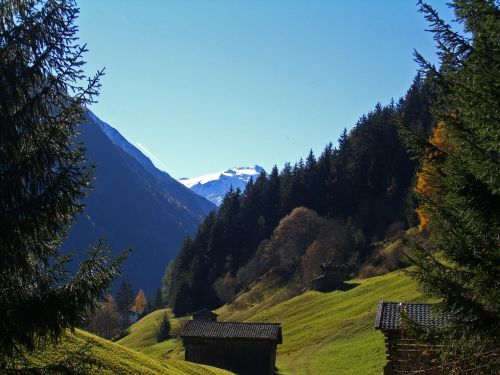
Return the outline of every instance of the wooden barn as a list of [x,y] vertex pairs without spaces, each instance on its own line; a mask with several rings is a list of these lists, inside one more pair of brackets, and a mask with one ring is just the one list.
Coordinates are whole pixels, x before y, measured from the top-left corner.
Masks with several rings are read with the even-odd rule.
[[312,290],[323,291],[327,291],[332,289],[341,285],[346,278],[348,274],[349,266],[346,264],[341,264],[339,265],[335,264],[321,263],[321,269],[323,274],[311,280],[310,287]]
[[183,328],[180,334],[185,350],[185,360],[225,369],[240,375],[274,375],[277,345],[282,343],[282,336],[281,325],[276,323],[256,323],[222,322],[217,321],[217,315],[207,310],[202,310],[192,315],[194,320],[189,320]]
[[437,356],[435,352],[435,347],[419,343],[405,335],[402,325],[402,314],[406,314],[411,319],[424,326],[437,326],[441,325],[445,322],[446,318],[436,318],[432,313],[432,305],[421,303],[409,303],[387,302],[381,301],[379,305],[376,317],[375,328],[379,330],[384,334],[386,347],[387,362],[384,368],[384,375],[403,374],[413,374],[427,368],[426,374],[437,374],[440,372],[431,372],[431,368],[435,367]]
[[215,313],[207,309],[203,309],[196,312],[192,313],[193,320],[212,321],[217,321],[218,314]]

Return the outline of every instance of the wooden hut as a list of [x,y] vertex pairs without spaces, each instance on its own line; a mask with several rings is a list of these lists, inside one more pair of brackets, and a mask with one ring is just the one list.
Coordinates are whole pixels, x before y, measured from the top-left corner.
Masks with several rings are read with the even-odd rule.
[[313,290],[319,291],[323,291],[327,289],[327,280],[326,275],[323,274],[311,280],[311,284],[310,288]]
[[[256,323],[222,322],[214,320],[195,319],[186,322],[180,334],[185,350],[185,360],[225,369],[241,375],[270,375],[274,373],[277,345],[282,343],[281,325],[276,323]],[[206,311],[202,314],[197,314],[197,318],[209,316]]]
[[[384,334],[386,347],[387,362],[384,368],[384,375],[403,374],[413,374],[424,369],[428,370],[435,367],[437,356],[435,351],[435,347],[417,342],[406,335],[402,323],[402,316],[404,314],[421,325],[430,327],[442,325],[446,320],[446,318],[436,318],[432,313],[432,305],[421,303],[408,303],[388,302],[380,301],[376,317],[375,328],[379,330]],[[425,372],[428,374],[440,373],[438,372]]]
[[215,313],[209,310],[204,308],[204,309],[198,311],[191,314],[193,318],[193,320],[210,321],[217,321],[218,314]]
[[321,269],[323,274],[311,280],[310,287],[312,290],[323,291],[327,291],[339,286],[346,278],[348,274],[349,266],[346,264],[340,264],[340,265],[329,263],[321,263]]

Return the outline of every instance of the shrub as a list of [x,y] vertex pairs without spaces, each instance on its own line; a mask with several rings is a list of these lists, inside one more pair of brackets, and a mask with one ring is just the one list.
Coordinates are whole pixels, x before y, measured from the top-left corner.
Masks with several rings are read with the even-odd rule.
[[167,314],[165,314],[160,324],[159,329],[157,335],[157,341],[160,342],[167,340],[170,336],[171,325]]
[[238,284],[236,278],[230,276],[229,273],[224,276],[217,279],[213,285],[214,290],[221,301],[225,303],[232,301],[236,295],[238,290]]
[[361,266],[358,277],[362,279],[369,278],[377,275],[376,270],[376,268],[370,263],[366,263]]

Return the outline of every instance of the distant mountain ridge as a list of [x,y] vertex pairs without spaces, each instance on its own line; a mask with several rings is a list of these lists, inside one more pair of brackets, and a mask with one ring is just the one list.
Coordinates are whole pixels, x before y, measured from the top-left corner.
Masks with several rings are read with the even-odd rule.
[[255,180],[261,173],[266,172],[263,168],[257,165],[246,167],[233,168],[223,171],[204,175],[192,178],[183,178],[179,179],[179,182],[201,196],[203,196],[215,205],[220,206],[227,191],[232,187],[234,190],[239,189],[243,191],[248,182],[252,178]]
[[101,120],[91,112],[89,112],[89,117],[99,125],[102,130],[111,141],[115,145],[119,147],[126,152],[142,165],[149,173],[168,187],[170,194],[179,196],[185,199],[194,199],[200,210],[204,212],[208,212],[214,208],[207,199],[202,198],[198,195],[193,195],[166,172],[157,168],[148,157],[141,152],[138,148],[133,145],[114,128]]
[[161,284],[161,279],[168,261],[174,258],[186,237],[195,232],[200,222],[215,206],[205,199],[195,194],[166,173],[157,169],[147,157],[131,144],[117,131],[89,112],[80,128],[81,132],[80,139],[84,142],[88,162],[96,165],[93,188],[83,202],[86,206],[85,210],[77,219],[63,245],[63,249],[73,251],[76,255],[75,261],[81,260],[84,251],[100,237],[104,237],[115,255],[129,247],[134,249],[122,267],[123,278],[131,282],[135,289],[143,288],[149,298]]

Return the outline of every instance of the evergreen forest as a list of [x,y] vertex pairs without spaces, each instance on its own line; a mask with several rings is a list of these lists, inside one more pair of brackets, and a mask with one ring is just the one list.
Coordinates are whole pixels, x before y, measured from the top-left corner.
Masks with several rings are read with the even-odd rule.
[[350,262],[350,271],[355,271],[358,266],[371,255],[370,243],[383,239],[394,230],[402,230],[417,225],[416,204],[412,190],[419,161],[409,155],[400,135],[402,127],[419,137],[427,138],[434,124],[430,109],[435,93],[432,85],[418,74],[404,98],[385,106],[379,104],[369,113],[362,116],[350,131],[344,130],[340,136],[336,148],[330,142],[317,158],[311,151],[305,159],[292,164],[286,164],[281,171],[276,167],[268,174],[264,173],[247,185],[244,191],[237,190],[228,192],[219,210],[208,215],[199,228],[194,238],[187,238],[165,280],[170,280],[164,286],[166,298],[175,313],[181,315],[204,308],[214,308],[220,306],[223,302],[214,287],[219,278],[235,276],[240,268],[246,265],[257,252],[263,241],[269,239],[280,221],[298,207],[307,207],[323,218],[338,220],[339,225],[348,226],[351,232],[358,232],[358,245],[349,250],[356,259]]

